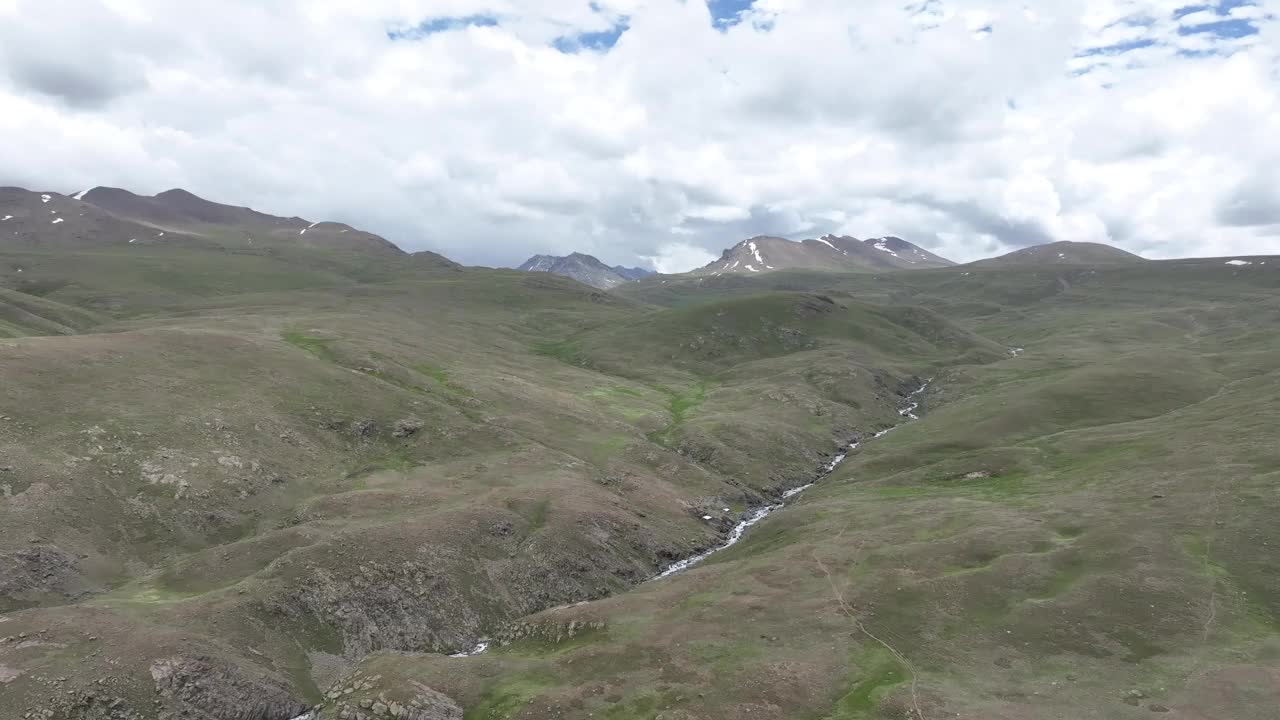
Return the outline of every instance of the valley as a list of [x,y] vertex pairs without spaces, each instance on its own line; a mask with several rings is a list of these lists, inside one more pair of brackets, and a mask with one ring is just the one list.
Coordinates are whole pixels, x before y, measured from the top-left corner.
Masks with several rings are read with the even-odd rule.
[[[1,195],[0,307],[0,717],[231,720],[794,718],[810,719],[1271,718],[1280,699],[1279,453],[1273,438],[1280,412],[1280,260],[1264,257],[1150,261],[1081,244],[1047,246],[965,266],[814,268],[809,240],[786,266],[757,243],[772,272],[709,271],[632,279],[603,290],[552,273],[464,267],[433,253],[405,254],[385,239],[342,224],[270,216],[173,191],[150,198],[98,189],[72,197],[7,188]],[[910,256],[849,238],[851,254]]]

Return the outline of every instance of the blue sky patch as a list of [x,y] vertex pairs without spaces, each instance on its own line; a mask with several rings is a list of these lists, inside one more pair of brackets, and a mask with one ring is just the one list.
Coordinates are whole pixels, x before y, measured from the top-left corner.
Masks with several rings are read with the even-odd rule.
[[[1116,57],[1129,52],[1157,46],[1168,47],[1182,57],[1197,58],[1229,54],[1238,46],[1230,41],[1257,35],[1260,31],[1256,20],[1245,16],[1238,9],[1257,7],[1255,0],[1219,0],[1212,2],[1187,4],[1160,18],[1143,15],[1133,15],[1112,23],[1105,28],[1109,30],[1122,26],[1139,29],[1135,32],[1123,34],[1131,38],[1109,45],[1084,48],[1075,53],[1077,58],[1100,57]],[[1087,74],[1096,66],[1077,68],[1073,75]],[[1169,39],[1172,32],[1181,37],[1195,39],[1181,42]],[[1270,15],[1266,15],[1266,20],[1275,19]]]
[[1232,39],[1245,37],[1259,33],[1259,29],[1249,20],[1237,19],[1225,19],[1220,21],[1189,26],[1180,26],[1178,30],[1179,34],[1184,36],[1197,34],[1210,33],[1222,38]]
[[1087,48],[1077,53],[1077,57],[1101,56],[1113,56],[1144,48],[1150,47],[1156,44],[1155,40],[1148,38],[1143,38],[1127,41],[1108,46]]
[[1210,13],[1220,19],[1209,22],[1199,22],[1193,25],[1181,24],[1178,29],[1178,33],[1183,36],[1202,34],[1211,34],[1226,39],[1235,39],[1258,34],[1259,30],[1251,20],[1230,17],[1233,8],[1256,6],[1251,0],[1222,0],[1215,4],[1201,4],[1184,6],[1174,11],[1173,18],[1178,21],[1197,13]]
[[[615,46],[621,37],[630,28],[630,18],[622,15],[617,21],[613,27],[602,31],[584,32],[559,37],[552,41],[552,45],[562,53],[573,54],[583,51],[606,52]],[[597,7],[593,4],[593,10]]]
[[705,0],[712,16],[713,24],[718,29],[725,30],[742,22],[744,14],[752,8],[757,0]]
[[1146,14],[1135,14],[1109,24],[1105,27],[1108,29],[1119,26],[1152,28],[1156,23],[1156,18]]
[[1210,10],[1220,15],[1228,15],[1233,8],[1242,7],[1256,6],[1256,2],[1252,0],[1221,0],[1216,3],[1193,4],[1181,7],[1175,10],[1173,14],[1173,19],[1179,19],[1193,13],[1203,11]]
[[1173,18],[1177,20],[1190,14],[1201,11],[1214,9],[1214,6],[1208,5],[1190,5],[1176,9],[1173,14]]
[[429,18],[419,23],[408,27],[387,30],[387,37],[392,40],[418,40],[436,34],[459,30],[469,27],[493,27],[498,25],[498,17],[491,15],[478,14],[466,16],[443,17]]

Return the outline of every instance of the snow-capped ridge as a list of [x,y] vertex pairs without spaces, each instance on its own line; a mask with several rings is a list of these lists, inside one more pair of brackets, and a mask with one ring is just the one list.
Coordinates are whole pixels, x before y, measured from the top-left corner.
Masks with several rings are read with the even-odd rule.
[[816,239],[794,241],[779,237],[759,236],[744,240],[725,250],[719,259],[692,273],[698,275],[720,276],[727,273],[750,274],[787,270],[800,270],[830,272],[858,272],[919,269],[946,267],[955,264],[909,242],[893,236],[869,240],[828,234]]

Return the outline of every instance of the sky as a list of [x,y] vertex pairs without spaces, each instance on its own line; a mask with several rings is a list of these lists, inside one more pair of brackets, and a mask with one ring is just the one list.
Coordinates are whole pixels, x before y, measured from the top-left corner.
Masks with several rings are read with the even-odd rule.
[[593,0],[0,0],[0,184],[70,193],[101,184],[151,194],[179,186],[204,197],[282,215],[341,221],[384,235],[407,250],[434,250],[467,264],[515,266],[534,253],[590,252],[606,262],[678,272],[702,265],[747,236],[897,235],[959,262],[1056,240],[1107,242],[1152,258],[1280,253],[1280,0],[1229,0],[1200,4],[1161,0]]

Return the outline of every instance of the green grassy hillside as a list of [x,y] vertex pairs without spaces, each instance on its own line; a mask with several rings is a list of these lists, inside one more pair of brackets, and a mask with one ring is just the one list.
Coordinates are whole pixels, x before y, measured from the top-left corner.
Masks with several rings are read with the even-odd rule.
[[701,376],[715,376],[743,363],[827,348],[854,347],[866,357],[883,363],[910,357],[918,366],[935,360],[983,362],[1004,356],[1005,349],[954,326],[933,312],[913,307],[887,307],[836,299],[828,295],[807,293],[775,293],[693,305],[649,313],[634,321],[610,325],[543,348],[547,353],[609,373],[620,374],[652,368],[679,369]]
[[[758,526],[742,542],[685,575],[647,585],[606,601],[543,613],[526,620],[528,628],[560,628],[553,642],[515,642],[489,655],[462,661],[373,657],[361,668],[396,689],[409,677],[451,694],[483,717],[727,717],[860,718],[1269,717],[1280,648],[1280,577],[1271,550],[1279,509],[1275,488],[1280,459],[1269,437],[1277,420],[1280,356],[1274,276],[1245,278],[1207,266],[1170,265],[1098,280],[1095,295],[1072,289],[1056,300],[1034,299],[1035,273],[989,276],[982,285],[959,272],[912,279],[906,291],[937,298],[944,288],[994,306],[969,324],[1006,342],[1028,339],[1025,353],[999,362],[939,370],[922,420],[866,445],[834,476]],[[572,627],[591,629],[568,640]],[[852,292],[860,278],[839,283]]]
[[[456,267],[432,255],[386,258],[309,248],[247,252],[127,246],[91,250],[0,250],[0,629],[0,709],[51,718],[157,717],[287,720],[323,702],[322,718],[412,716],[455,703],[467,718],[1027,718],[1169,716],[1267,718],[1280,659],[1280,574],[1272,555],[1280,459],[1271,442],[1280,392],[1276,266],[1226,266],[1219,262],[943,270],[877,275],[775,273],[756,278],[648,279],[613,295],[555,276]],[[645,582],[672,562],[722,544],[740,519],[814,479],[852,439],[865,441],[837,472],[749,530],[740,542],[681,575]],[[906,395],[931,378],[917,421],[873,441],[873,434],[900,423]],[[451,659],[485,637],[495,642],[487,654]]]
[[[454,652],[546,607],[623,593],[672,561],[720,542],[740,514],[812,479],[842,441],[892,423],[902,395],[925,370],[950,362],[952,350],[994,358],[990,344],[925,311],[883,310],[781,294],[723,308],[730,333],[746,333],[765,320],[781,340],[760,350],[753,335],[733,336],[733,363],[715,370],[695,351],[687,364],[640,352],[668,327],[716,331],[717,319],[653,309],[555,276],[455,268],[437,263],[386,264],[299,252],[288,258],[214,252],[125,248],[103,252],[7,256],[24,271],[6,297],[66,322],[47,330],[31,322],[0,348],[5,415],[0,431],[1,478],[0,603],[7,633],[42,636],[16,656],[0,645],[0,663],[20,674],[5,687],[22,707],[73,716],[86,710],[46,691],[39,678],[56,673],[77,688],[109,679],[110,697],[151,712],[156,658],[180,657],[179,669],[220,678],[210,696],[263,693],[278,715],[321,700],[323,687],[371,652]],[[630,366],[605,373],[547,351],[571,343],[600,354],[599,365],[629,353]],[[168,698],[162,707],[193,712],[192,699]],[[88,642],[113,651],[95,656]]]

